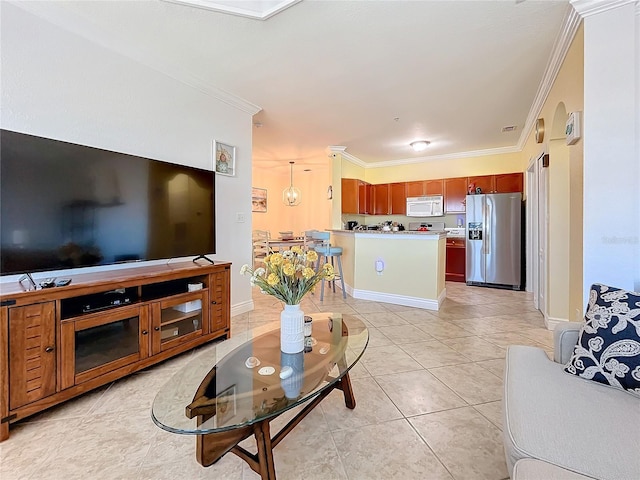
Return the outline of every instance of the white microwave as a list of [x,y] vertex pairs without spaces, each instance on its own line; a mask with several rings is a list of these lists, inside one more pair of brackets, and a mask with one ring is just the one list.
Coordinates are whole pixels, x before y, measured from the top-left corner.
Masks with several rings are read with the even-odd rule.
[[413,197],[408,197],[406,201],[406,215],[410,217],[425,217],[442,216],[444,215],[443,208],[443,195],[429,195],[431,196]]

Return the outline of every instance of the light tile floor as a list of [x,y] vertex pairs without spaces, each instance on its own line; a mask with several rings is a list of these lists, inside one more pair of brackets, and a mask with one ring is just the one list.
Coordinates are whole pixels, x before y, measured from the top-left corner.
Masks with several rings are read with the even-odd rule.
[[[319,295],[308,295],[302,304],[304,312],[337,311],[358,316],[369,326],[370,342],[365,354],[350,374],[358,406],[352,411],[345,408],[341,392],[334,391],[286,437],[274,452],[278,479],[366,480],[373,479],[477,479],[498,480],[508,478],[502,445],[501,414],[502,377],[506,347],[511,344],[534,345],[552,353],[553,341],[528,293],[476,287],[447,282],[447,299],[438,312],[347,298],[326,291],[324,303],[319,301]],[[10,439],[0,444],[0,476],[1,480],[90,479],[206,479],[251,480],[259,478],[242,460],[230,453],[213,466],[205,469],[194,460],[195,437],[170,434],[153,425],[149,412],[156,391],[176,372],[207,345],[87,394],[12,426]],[[258,293],[254,297],[256,310],[232,318],[232,334],[269,321],[279,320],[280,302]],[[291,417],[277,419],[282,425]]]

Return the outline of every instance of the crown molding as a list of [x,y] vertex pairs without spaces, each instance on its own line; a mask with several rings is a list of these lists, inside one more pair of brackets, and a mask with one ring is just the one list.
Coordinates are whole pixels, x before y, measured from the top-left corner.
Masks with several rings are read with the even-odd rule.
[[365,165],[369,168],[380,168],[404,165],[423,163],[428,161],[445,160],[496,155],[503,154],[516,153],[522,150],[515,146],[511,146],[509,147],[502,147],[489,149],[469,151],[447,154],[427,156],[415,158],[402,159],[379,162]]
[[344,153],[347,147],[345,146],[328,146],[327,149],[327,151],[329,154],[334,153]]
[[199,91],[204,94],[251,115],[258,113],[262,108],[223,90],[213,87],[194,75],[171,65],[159,58],[141,50],[134,45],[125,42],[113,35],[99,28],[88,19],[69,11],[59,2],[34,2],[7,0],[13,5],[64,30],[79,36],[108,50],[130,59],[153,70]]
[[208,0],[161,0],[165,2],[177,4],[185,6],[197,8],[259,20],[264,21],[301,1],[302,0],[283,0],[268,8],[259,8],[257,9],[245,8],[243,7],[256,4],[261,7],[268,2],[239,2],[235,0],[236,2]]
[[531,107],[517,145],[518,150],[522,150],[535,125],[537,119],[551,90],[573,40],[583,20],[575,9],[568,5],[563,22],[562,26],[556,38],[552,52],[539,87]]
[[341,154],[343,159],[345,159],[358,166],[365,168],[371,168],[371,165],[363,161],[351,154],[345,151],[342,151]]
[[635,4],[636,8],[636,14],[639,14],[640,10],[640,3],[636,0],[570,0],[570,3],[582,18],[593,15],[599,14],[623,6],[631,4]]
[[469,151],[447,154],[427,156],[378,162],[372,163],[367,163],[352,155],[342,150],[335,153],[342,153],[343,158],[357,165],[366,169],[391,167],[403,165],[416,164],[424,163],[430,161],[477,157],[513,153],[517,153],[521,151],[517,146],[512,146],[508,147],[502,147],[489,149]]

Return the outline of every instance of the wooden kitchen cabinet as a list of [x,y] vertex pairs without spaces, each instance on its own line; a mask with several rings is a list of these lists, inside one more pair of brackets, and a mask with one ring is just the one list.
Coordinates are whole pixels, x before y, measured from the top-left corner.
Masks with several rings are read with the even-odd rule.
[[445,213],[464,213],[466,209],[465,205],[466,201],[467,187],[467,177],[460,177],[458,178],[454,178],[444,179],[444,193]]
[[444,195],[444,179],[438,179],[436,180],[429,180],[425,181],[425,187],[427,195]]
[[373,211],[373,198],[371,190],[371,185],[359,179],[355,179],[341,178],[342,193],[341,195],[342,213],[357,214],[367,214]]
[[341,192],[342,213],[348,213],[355,214],[359,213],[358,205],[359,203],[359,179],[353,179],[343,178],[341,181],[342,194]]
[[495,190],[498,193],[506,193],[523,192],[523,172],[516,172],[518,173],[503,174],[499,174],[494,176]]
[[373,185],[358,179],[342,179],[342,213],[382,215],[394,214],[401,215],[406,214],[406,198],[430,195],[444,195],[445,213],[464,213],[468,186],[472,183],[481,188],[482,193],[510,193],[523,191],[523,172],[516,173],[426,180]]
[[368,213],[376,215],[388,215],[390,212],[390,184],[378,184],[376,185],[372,185],[371,189],[373,197],[373,210]]
[[449,281],[466,282],[466,259],[465,238],[449,238],[448,237],[446,247],[445,280]]
[[475,187],[479,187],[482,189],[482,193],[506,193],[523,192],[523,172],[518,172],[516,173],[503,174],[469,177],[468,180],[468,184],[475,183]]
[[359,187],[359,207],[358,214],[371,214],[374,209],[373,201],[374,203],[374,198],[372,190],[372,185],[360,180]]
[[390,184],[390,214],[399,215],[406,215],[406,199],[408,195],[406,193],[406,183],[404,182]]
[[427,180],[406,182],[407,197],[413,197],[429,195],[444,195],[444,179],[436,179],[434,180]]
[[474,184],[476,188],[480,188],[483,194],[491,193],[495,193],[495,175],[486,175],[484,176],[468,177],[467,182],[467,186]]
[[406,182],[406,197],[415,197],[422,196],[426,195],[426,185],[427,181],[422,180],[420,181],[414,181]]

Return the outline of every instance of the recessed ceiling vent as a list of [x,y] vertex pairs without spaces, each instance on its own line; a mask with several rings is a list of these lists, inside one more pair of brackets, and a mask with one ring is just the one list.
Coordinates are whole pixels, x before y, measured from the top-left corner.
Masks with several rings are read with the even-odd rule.
[[502,128],[502,132],[511,132],[516,130],[517,128],[517,126],[513,125],[509,126],[506,126]]

